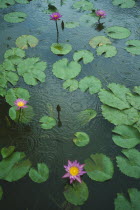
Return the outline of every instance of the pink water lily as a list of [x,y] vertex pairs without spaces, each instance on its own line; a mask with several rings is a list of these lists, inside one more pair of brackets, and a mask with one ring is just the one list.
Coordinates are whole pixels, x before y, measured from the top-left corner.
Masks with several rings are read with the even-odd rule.
[[107,15],[105,11],[101,10],[97,10],[96,12],[95,10],[96,15],[100,17],[101,18],[105,18],[106,16]]
[[15,106],[19,107],[17,109],[17,110],[27,108],[26,104],[29,102],[23,99],[20,98],[18,99],[14,102]]
[[53,13],[50,15],[51,19],[49,20],[60,20],[60,19],[62,16],[60,13],[56,12],[54,13]]
[[75,180],[76,180],[81,183],[82,181],[80,177],[81,176],[87,172],[82,170],[84,169],[83,168],[85,164],[81,164],[76,161],[78,160],[76,160],[73,162],[72,163],[69,159],[68,161],[68,165],[63,167],[65,168],[65,169],[67,173],[61,178],[69,178],[70,180],[70,184]]

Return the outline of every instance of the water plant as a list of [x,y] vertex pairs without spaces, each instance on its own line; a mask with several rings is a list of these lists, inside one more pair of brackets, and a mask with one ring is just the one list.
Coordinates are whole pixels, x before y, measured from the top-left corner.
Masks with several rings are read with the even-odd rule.
[[59,43],[59,33],[57,21],[61,19],[60,18],[63,16],[58,12],[54,12],[56,13],[53,13],[50,15],[51,19],[49,20],[54,20],[56,25],[57,35],[57,43]]

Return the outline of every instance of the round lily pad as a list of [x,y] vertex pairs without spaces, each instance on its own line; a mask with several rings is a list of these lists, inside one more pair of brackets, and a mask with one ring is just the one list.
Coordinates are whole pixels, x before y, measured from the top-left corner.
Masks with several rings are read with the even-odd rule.
[[104,45],[100,46],[96,49],[97,55],[102,55],[103,53],[104,57],[109,58],[115,56],[117,54],[117,50],[115,46],[109,45]]
[[68,79],[70,80],[66,80],[63,84],[63,88],[65,89],[69,89],[70,92],[74,91],[78,89],[78,81],[74,79]]
[[60,43],[53,43],[51,46],[51,51],[55,54],[65,55],[69,53],[72,49],[72,46],[70,44]]
[[5,147],[1,149],[1,154],[3,158],[6,158],[10,156],[14,151],[15,150],[15,146],[10,146],[7,148]]
[[43,123],[41,124],[41,128],[45,129],[49,129],[53,128],[56,124],[56,120],[54,118],[47,116],[43,116],[40,120],[39,122]]
[[90,140],[88,135],[84,132],[76,132],[74,135],[77,137],[73,139],[73,141],[77,146],[82,147],[88,144]]
[[120,6],[122,8],[131,8],[135,6],[135,0],[113,0],[112,4],[113,2],[113,5],[117,6]]
[[107,45],[111,44],[111,42],[107,37],[103,36],[95,36],[97,37],[93,37],[89,42],[89,43],[92,48],[95,48],[99,46]]
[[33,47],[35,47],[38,43],[38,39],[35,37],[31,35],[23,35],[21,36],[16,39],[16,43],[17,47],[21,48],[22,49],[28,49],[28,46]]
[[140,55],[140,40],[130,40],[125,43],[127,46],[125,49],[132,54],[136,55]]
[[29,172],[29,176],[31,179],[33,181],[37,183],[41,183],[47,181],[47,180],[49,176],[49,170],[48,166],[44,163],[38,163],[37,166],[38,170],[37,170],[33,168],[31,168]]
[[82,50],[75,52],[73,56],[74,61],[78,61],[82,59],[84,64],[87,64],[93,61],[94,58],[93,53],[89,52],[91,51],[85,50]]
[[113,26],[106,29],[106,31],[107,35],[112,38],[117,39],[123,39],[129,37],[131,33],[129,29],[123,27],[117,26]]
[[21,12],[12,12],[10,13],[9,13],[5,15],[4,16],[4,20],[7,22],[13,23],[17,23],[25,21],[25,19],[27,16],[25,13]]

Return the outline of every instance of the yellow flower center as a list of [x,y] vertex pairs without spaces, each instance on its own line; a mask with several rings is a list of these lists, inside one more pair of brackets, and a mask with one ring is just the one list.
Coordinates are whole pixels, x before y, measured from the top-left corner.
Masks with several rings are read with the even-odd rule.
[[20,107],[24,106],[24,103],[21,101],[16,104]]
[[58,15],[54,15],[54,17],[58,17]]
[[79,171],[80,170],[76,167],[74,166],[69,169],[69,173],[73,176],[74,176],[78,175]]

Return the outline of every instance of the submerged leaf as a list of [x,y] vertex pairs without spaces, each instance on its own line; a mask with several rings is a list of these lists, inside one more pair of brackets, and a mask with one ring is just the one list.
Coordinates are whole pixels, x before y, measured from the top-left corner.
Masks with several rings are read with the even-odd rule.
[[88,188],[85,182],[82,181],[82,183],[75,182],[71,185],[66,185],[65,188],[64,192],[63,192],[65,197],[67,201],[75,205],[83,205],[84,203],[88,198],[89,192],[88,193]]
[[74,79],[68,79],[70,80],[66,80],[63,84],[63,88],[65,89],[69,89],[70,92],[74,91],[78,89],[78,81]]
[[115,56],[117,54],[117,50],[115,46],[109,45],[104,45],[100,46],[96,49],[97,55],[102,55],[102,54],[107,58]]
[[68,64],[68,59],[64,58],[58,61],[53,64],[53,70],[52,70],[54,75],[58,78],[65,80],[71,79],[74,78],[80,73],[81,69],[81,65],[74,61],[72,61],[69,63]]
[[74,28],[78,26],[79,26],[79,22],[65,22],[65,28]]
[[111,38],[118,39],[123,39],[129,37],[131,33],[129,29],[123,27],[117,26],[113,26],[106,29],[106,31],[107,35],[111,37]]
[[94,118],[96,117],[97,113],[95,110],[91,109],[87,109],[82,111],[81,111],[79,115],[78,116],[78,120],[79,120],[81,125],[84,125]]
[[113,0],[112,4],[113,2],[113,5],[118,6],[120,6],[122,8],[131,8],[135,6],[135,1],[133,0]]
[[39,40],[35,37],[31,35],[23,35],[21,36],[16,39],[16,43],[17,47],[21,48],[22,49],[28,49],[28,46],[33,47],[35,47],[38,43]]
[[76,145],[80,147],[85,146],[89,143],[90,139],[88,135],[84,132],[76,132],[74,135],[78,138],[74,138],[73,141]]
[[90,155],[90,158],[86,159],[85,162],[85,170],[87,171],[87,175],[93,180],[102,182],[108,180],[112,178],[114,171],[114,169],[112,161],[111,162],[110,158],[103,154],[97,154],[99,153]]
[[57,54],[61,55],[65,55],[69,53],[72,49],[72,46],[70,44],[60,43],[53,43],[51,46],[51,50],[53,53],[59,55]]
[[89,42],[90,46],[93,48],[95,48],[99,46],[107,45],[111,44],[111,41],[107,38],[104,36],[95,36],[97,37],[93,37]]
[[41,124],[41,128],[45,129],[49,129],[53,128],[56,124],[56,120],[54,118],[47,116],[43,116],[40,120],[39,122],[43,123]]
[[1,154],[3,158],[7,158],[8,157],[14,152],[15,148],[15,146],[10,146],[6,148],[7,147],[5,147],[1,149]]
[[90,2],[86,0],[82,0],[75,2],[73,5],[73,6],[75,9],[79,9],[83,11],[88,11],[93,10],[93,6],[92,2]]
[[88,76],[84,77],[84,78],[80,80],[79,84],[79,88],[80,88],[82,92],[84,92],[88,90],[89,90],[90,95],[91,94],[94,94],[99,92],[102,86],[101,81],[95,77],[93,76]]
[[73,56],[73,60],[76,61],[78,61],[82,59],[84,64],[86,64],[92,62],[94,58],[93,53],[89,52],[91,51],[85,50],[81,50],[76,52],[75,52]]
[[129,52],[135,55],[140,55],[140,40],[130,40],[125,43],[127,46],[125,49]]
[[13,12],[9,13],[5,15],[4,14],[4,19],[6,22],[13,23],[17,23],[25,21],[25,18],[28,16],[23,12]]
[[95,25],[96,22],[97,24],[99,17],[94,14],[96,13],[89,13],[91,14],[82,15],[80,18],[80,23],[81,25],[91,27]]
[[41,183],[47,181],[47,180],[49,176],[49,170],[48,166],[44,163],[37,163],[37,169],[39,170],[37,170],[33,168],[31,168],[29,172],[29,176],[31,179],[33,181],[37,183]]

